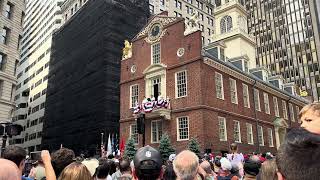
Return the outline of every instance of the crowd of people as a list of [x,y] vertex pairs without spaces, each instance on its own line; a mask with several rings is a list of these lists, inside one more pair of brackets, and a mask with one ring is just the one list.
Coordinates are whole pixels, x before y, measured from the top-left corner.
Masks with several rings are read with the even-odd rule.
[[193,152],[185,149],[176,155],[174,154],[170,155],[167,161],[164,161],[159,151],[153,147],[147,146],[138,149],[132,161],[125,158],[120,159],[112,157],[94,158],[93,154],[88,154],[87,158],[81,157],[76,157],[74,152],[70,149],[62,148],[50,154],[46,149],[41,152],[41,158],[35,163],[31,169],[26,167],[26,152],[23,148],[16,146],[9,146],[4,150],[0,159],[0,180],[98,180],[194,180],[320,180],[320,103],[312,103],[301,110],[299,117],[301,120],[301,127],[288,130],[287,134],[283,143],[275,156],[270,153],[262,154],[255,153],[248,155],[244,155],[238,152],[239,149],[236,143],[230,144],[230,153],[214,157],[207,155],[200,157]]

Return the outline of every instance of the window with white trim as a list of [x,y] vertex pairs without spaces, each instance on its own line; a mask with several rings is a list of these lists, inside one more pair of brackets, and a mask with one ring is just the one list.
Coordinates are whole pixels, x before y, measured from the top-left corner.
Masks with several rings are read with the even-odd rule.
[[132,138],[133,139],[135,144],[138,144],[139,142],[139,137],[138,139],[139,135],[137,129],[137,124],[131,124],[130,127],[130,138]]
[[6,27],[3,27],[0,38],[0,42],[3,44],[7,44],[8,40],[8,35],[10,30]]
[[157,120],[155,121],[151,121],[151,137],[152,135],[151,143],[159,143],[162,136],[162,122],[161,120]]
[[257,111],[261,111],[260,103],[259,90],[258,89],[254,89],[254,98],[255,108]]
[[262,126],[258,126],[258,134],[259,144],[260,146],[264,146],[264,139],[263,130]]
[[237,89],[236,80],[230,78],[229,80],[230,88],[231,98],[231,102],[235,104],[238,104]]
[[283,117],[284,119],[288,119],[288,115],[286,103],[283,99],[282,101],[282,105],[283,113]]
[[264,92],[263,94],[264,98],[264,103],[265,113],[270,114],[270,108],[268,94]]
[[161,62],[160,49],[160,43],[155,43],[157,44],[153,44],[151,50],[152,48],[152,64],[157,64]]
[[130,98],[131,96],[130,101],[130,108],[135,107],[137,105],[139,97],[139,85],[138,84],[130,86]]
[[300,107],[298,106],[296,106],[297,118],[299,123],[301,123],[301,120],[298,115],[299,115],[300,111]]
[[272,128],[268,128],[268,141],[269,147],[274,147],[273,138],[273,132]]
[[290,103],[289,104],[289,108],[291,121],[295,122],[295,118],[293,105]]
[[180,7],[182,7],[181,2],[177,0],[175,0],[175,7],[179,9],[183,9]]
[[223,34],[232,30],[232,25],[233,27],[232,22],[232,17],[230,16],[225,16],[221,19],[220,24],[220,30],[221,34]]
[[273,97],[273,101],[275,114],[276,117],[280,117],[279,112],[279,107],[277,99],[277,97]]
[[177,139],[181,141],[182,140],[189,140],[189,121],[188,117],[178,117],[177,120],[177,131],[178,129],[177,137],[178,135]]
[[238,121],[234,121],[234,141],[240,143],[241,143],[241,135],[240,126],[240,122]]
[[177,98],[182,97],[188,96],[187,95],[187,72],[185,71],[180,71],[182,72],[178,72],[175,74],[176,78],[176,96]]
[[247,136],[247,140],[248,144],[254,144],[253,135],[253,129],[252,124],[246,123]]
[[215,74],[215,79],[216,93],[216,97],[220,99],[224,99],[224,94],[223,83],[223,79],[222,74],[221,74],[217,72]]
[[250,103],[249,96],[248,85],[244,84],[242,84],[243,88],[243,95],[244,107],[250,108]]
[[218,117],[219,125],[219,137],[220,141],[227,141],[227,134],[226,123],[226,119],[223,117]]

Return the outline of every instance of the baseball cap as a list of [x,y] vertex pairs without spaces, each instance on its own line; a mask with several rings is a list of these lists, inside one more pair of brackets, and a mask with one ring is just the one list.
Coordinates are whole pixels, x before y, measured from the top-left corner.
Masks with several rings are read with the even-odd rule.
[[135,153],[134,160],[135,172],[136,170],[138,174],[151,175],[158,173],[160,173],[160,171],[162,167],[162,161],[161,157],[160,152],[153,148],[149,146],[146,146],[141,148]]
[[220,161],[222,170],[226,170],[224,171],[228,170],[231,170],[232,168],[231,162],[227,159],[223,157],[223,159],[222,157]]
[[169,161],[174,162],[172,161],[176,158],[176,154],[171,154],[169,157]]
[[251,161],[253,160],[250,160],[246,161],[244,165],[244,169],[245,173],[255,176],[257,176],[259,174],[260,166],[261,168],[261,163],[259,162]]

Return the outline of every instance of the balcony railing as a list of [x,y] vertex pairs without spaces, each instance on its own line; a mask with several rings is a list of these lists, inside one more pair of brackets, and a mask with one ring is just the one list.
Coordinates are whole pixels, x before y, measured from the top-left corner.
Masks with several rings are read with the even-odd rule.
[[157,101],[153,98],[147,98],[143,100],[141,104],[137,103],[133,110],[134,115],[137,115],[143,113],[145,114],[147,119],[150,118],[163,118],[169,120],[171,119],[171,113],[170,100],[169,98],[165,99],[161,97],[159,97]]

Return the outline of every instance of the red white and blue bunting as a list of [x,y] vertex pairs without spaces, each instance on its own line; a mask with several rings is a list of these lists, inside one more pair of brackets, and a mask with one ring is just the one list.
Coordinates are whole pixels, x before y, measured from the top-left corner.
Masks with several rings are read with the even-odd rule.
[[133,112],[134,114],[145,113],[149,113],[156,109],[164,108],[168,108],[169,106],[169,100],[159,97],[159,99],[157,101],[153,99],[148,98],[143,100],[142,104],[138,104],[133,108]]

